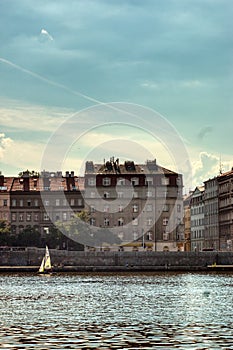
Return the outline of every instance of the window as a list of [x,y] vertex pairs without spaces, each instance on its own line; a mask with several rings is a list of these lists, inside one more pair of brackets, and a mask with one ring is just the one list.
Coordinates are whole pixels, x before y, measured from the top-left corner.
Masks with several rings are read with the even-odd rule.
[[163,209],[164,212],[168,212],[169,210],[169,205],[168,204],[164,204]]
[[132,206],[133,212],[138,212],[138,205],[136,204],[135,204]]
[[133,198],[138,198],[138,192],[134,192],[133,194]]
[[24,227],[25,226],[21,225],[19,227],[19,233],[22,233],[24,229]]
[[12,207],[15,207],[16,205],[16,199],[12,199]]
[[60,199],[56,199],[55,201],[55,205],[58,206],[60,205]]
[[90,196],[91,198],[95,198],[95,192],[91,192]]
[[103,178],[102,182],[103,186],[109,186],[111,183],[111,179],[107,177]]
[[32,216],[31,213],[26,213],[26,221],[31,221]]
[[166,217],[164,218],[163,219],[163,225],[166,226],[168,225],[168,218]]
[[138,233],[139,232],[135,231],[133,233],[133,240],[137,240],[138,238]]
[[179,212],[180,214],[181,210],[181,205],[179,204],[177,204],[177,212]]
[[152,197],[153,195],[154,194],[150,191],[147,191],[146,196],[148,197]]
[[60,216],[61,215],[57,214],[55,216],[55,221],[59,221],[60,220]]
[[43,216],[44,221],[48,221],[49,219],[49,215],[46,213],[44,213]]
[[65,199],[63,199],[63,206],[67,206],[68,204],[67,200]]
[[104,218],[104,226],[109,226],[110,222],[108,218]]
[[12,221],[16,221],[16,213],[12,213],[11,218]]
[[117,185],[121,186],[125,185],[125,179],[123,178],[119,178],[117,181]]
[[23,207],[23,199],[20,199],[19,202],[19,206],[22,207]]
[[19,220],[20,222],[24,221],[24,214],[23,213],[19,213]]
[[3,206],[7,206],[7,199],[3,199]]
[[49,200],[45,200],[44,202],[44,206],[49,206]]
[[90,225],[95,226],[95,222],[96,222],[95,218],[90,218]]
[[151,204],[147,204],[146,207],[146,211],[148,212],[152,212],[153,208],[153,205]]
[[104,192],[104,198],[110,198],[110,193],[108,192]]
[[135,177],[131,179],[131,182],[133,186],[138,186],[139,184],[139,178]]
[[109,212],[109,205],[105,205],[104,208],[104,212]]
[[70,205],[73,206],[75,205],[75,200],[73,199],[70,200]]
[[123,226],[124,225],[124,221],[123,218],[119,218],[118,221],[118,226]]
[[29,200],[31,199],[27,200],[27,206],[30,207],[31,205],[31,200]]
[[145,181],[145,185],[151,186],[152,184],[153,186],[153,178],[151,177],[146,177]]
[[134,226],[138,225],[138,218],[133,218],[132,223],[132,225],[136,225]]
[[93,177],[92,177],[88,179],[88,185],[91,186],[95,186],[96,184],[96,179]]
[[44,227],[43,230],[44,234],[49,234],[49,227]]
[[122,192],[118,192],[118,198],[123,198],[124,197],[124,193]]
[[39,221],[39,214],[38,213],[34,213],[34,221]]
[[95,206],[93,205],[91,205],[90,209],[91,213],[94,213],[95,211]]
[[147,240],[151,241],[153,236],[151,231],[148,231],[147,234]]
[[38,201],[38,199],[35,199],[34,202],[34,206],[38,207],[39,206]]
[[147,218],[146,220],[147,226],[151,226],[153,222],[152,218]]
[[83,200],[82,199],[78,199],[78,206],[82,206],[83,204]]
[[167,177],[162,177],[161,180],[161,184],[164,185],[169,185],[169,178]]
[[163,235],[163,240],[168,240],[168,233],[164,232]]
[[65,212],[63,212],[62,217],[65,222],[67,219],[67,213]]
[[118,210],[119,212],[123,212],[123,208],[124,210],[123,205],[119,205]]

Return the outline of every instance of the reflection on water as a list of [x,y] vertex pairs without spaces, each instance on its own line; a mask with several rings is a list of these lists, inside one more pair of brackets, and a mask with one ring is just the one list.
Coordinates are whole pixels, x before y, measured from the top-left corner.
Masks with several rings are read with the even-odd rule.
[[188,274],[160,273],[158,274],[125,274],[115,275],[103,274],[99,275],[93,274],[60,274],[49,276],[25,275],[0,275],[0,307],[1,311],[0,348],[23,349],[149,349],[157,348],[198,349],[233,349],[232,315],[233,307],[233,274]]

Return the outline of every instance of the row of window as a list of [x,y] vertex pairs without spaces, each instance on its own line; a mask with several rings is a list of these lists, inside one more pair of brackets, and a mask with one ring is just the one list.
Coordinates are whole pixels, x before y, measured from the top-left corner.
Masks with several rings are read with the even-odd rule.
[[[102,180],[102,185],[105,186],[111,186],[111,178],[109,177],[104,177]],[[127,184],[129,181],[123,178],[121,178],[117,180],[117,186],[122,186],[127,185]],[[139,177],[132,177],[130,181],[131,185],[136,186],[140,185],[139,184]],[[153,185],[153,177],[146,177],[145,180],[145,185],[148,186]],[[91,186],[96,186],[96,178],[92,177],[90,178],[88,178],[88,185]],[[169,178],[165,177],[162,177],[161,180],[161,184],[164,185],[169,185]]]
[[192,220],[191,221],[191,227],[202,226],[204,225],[204,218],[200,218]]
[[[39,221],[41,216],[40,213],[33,213],[27,212],[29,213],[12,213],[11,216],[11,221],[13,222],[17,221],[17,217],[20,222],[29,221],[27,222],[33,221],[37,222]],[[58,221],[62,220],[65,221],[68,219],[68,214],[65,212],[61,212],[63,213],[56,213],[54,217],[55,220]],[[45,221],[49,221],[50,219],[50,215],[49,217],[48,213],[44,212],[42,215],[42,220]]]
[[[135,212],[139,212],[139,205],[135,204],[133,205],[132,206],[132,212],[137,213]],[[109,205],[104,205],[103,210],[103,212],[113,212],[109,209],[111,209],[111,206]],[[152,212],[153,210],[153,205],[151,204],[147,204],[146,207],[146,211],[148,212]],[[96,207],[93,205],[91,205],[90,208],[90,212],[92,213],[96,212]],[[123,205],[119,205],[118,208],[118,212],[122,212],[124,211],[124,207]]]
[[[103,226],[108,227],[110,226],[110,219],[107,217],[106,216],[103,220]],[[151,217],[146,219],[146,225],[148,226],[152,226],[154,223],[153,217],[152,219]],[[117,220],[117,226],[123,226],[125,221],[124,222],[124,217],[123,219],[122,217]],[[134,226],[138,226],[139,222],[138,218],[132,218],[132,225]],[[163,226],[167,226],[169,221],[169,218],[165,217],[167,218],[163,218]],[[90,221],[90,225],[96,226],[96,220],[95,218],[91,218]]]
[[[52,202],[48,200],[44,200],[43,202],[44,206],[54,205],[57,206],[69,206],[67,205],[73,206],[77,205],[79,206],[83,206],[83,199],[79,198],[77,199],[71,198],[69,201],[69,202],[65,199],[55,199],[55,202]],[[16,207],[18,203],[19,206],[19,207],[23,207],[25,206],[30,207],[34,206],[35,207],[39,207],[39,200],[37,199],[32,200],[30,199],[25,200],[23,199],[19,199],[17,203],[17,201],[16,199],[12,199],[11,203],[12,205],[12,207]],[[4,201],[2,205],[7,206],[7,200],[2,200]]]

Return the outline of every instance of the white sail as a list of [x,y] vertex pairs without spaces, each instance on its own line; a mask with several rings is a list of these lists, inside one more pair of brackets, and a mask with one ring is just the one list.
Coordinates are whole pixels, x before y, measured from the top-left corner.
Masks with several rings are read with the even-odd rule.
[[43,273],[44,271],[44,266],[45,258],[43,258],[39,269],[39,273]]
[[45,255],[42,260],[41,265],[39,269],[39,273],[44,273],[48,271],[51,271],[52,269],[50,254],[47,246],[46,245],[46,250]]

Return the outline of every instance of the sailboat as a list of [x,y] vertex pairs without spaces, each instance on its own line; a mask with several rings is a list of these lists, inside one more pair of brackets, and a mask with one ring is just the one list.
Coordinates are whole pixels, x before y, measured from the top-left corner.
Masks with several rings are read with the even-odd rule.
[[47,245],[46,244],[46,249],[45,254],[42,260],[38,273],[43,274],[50,273],[52,272],[52,268],[50,255],[49,250]]

